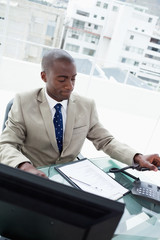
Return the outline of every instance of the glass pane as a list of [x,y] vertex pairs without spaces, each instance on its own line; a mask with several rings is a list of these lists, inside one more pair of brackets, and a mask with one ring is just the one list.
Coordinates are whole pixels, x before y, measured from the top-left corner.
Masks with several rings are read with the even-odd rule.
[[75,89],[80,94],[93,98],[96,102],[101,121],[116,137],[141,150],[147,151],[151,149],[159,150],[158,142],[159,126],[159,113],[160,63],[160,8],[158,4],[152,4],[148,1],[135,1],[114,1],[103,0],[99,1],[93,0],[84,1],[70,0],[49,0],[45,1],[35,0],[0,0],[0,68],[1,72],[0,89],[5,92],[1,106],[1,123],[3,117],[5,105],[13,93],[32,89],[38,87],[43,87],[44,85],[40,78],[40,64],[43,54],[53,48],[62,48],[67,51],[75,58],[78,74]]

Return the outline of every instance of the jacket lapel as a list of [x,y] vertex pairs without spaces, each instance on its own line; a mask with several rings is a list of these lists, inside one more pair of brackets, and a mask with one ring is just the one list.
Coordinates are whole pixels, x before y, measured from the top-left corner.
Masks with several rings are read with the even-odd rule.
[[70,99],[69,99],[67,111],[67,116],[65,130],[64,139],[63,146],[63,150],[65,150],[68,146],[70,144],[73,132],[73,130],[75,123],[75,112],[76,108],[75,107],[74,97],[75,96],[71,95]]
[[55,133],[54,124],[53,126],[52,116],[47,100],[45,96],[45,91],[43,88],[37,97],[38,102],[39,100],[39,105],[41,113],[44,123],[46,129],[50,142],[55,150],[55,151],[59,153],[59,151],[57,145]]
[[[44,123],[50,142],[57,153],[59,153],[59,152],[56,139],[54,125],[53,126],[52,116],[47,100],[45,96],[45,91],[46,90],[42,89],[37,97],[37,101],[39,102],[40,109]],[[76,107],[75,109],[74,95],[71,95],[71,96],[68,103],[67,112],[67,118],[66,122],[64,138],[63,145],[63,150],[65,150],[68,146],[70,144],[73,132],[73,130],[75,123],[75,113]],[[63,151],[62,152],[63,154]]]

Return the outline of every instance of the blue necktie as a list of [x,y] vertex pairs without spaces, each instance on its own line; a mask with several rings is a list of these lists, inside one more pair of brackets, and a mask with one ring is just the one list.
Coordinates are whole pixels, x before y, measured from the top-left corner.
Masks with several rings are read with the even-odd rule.
[[63,119],[62,117],[61,106],[63,106],[59,103],[54,106],[54,107],[56,110],[53,121],[54,122],[55,130],[56,137],[58,148],[60,153],[62,152],[63,140]]

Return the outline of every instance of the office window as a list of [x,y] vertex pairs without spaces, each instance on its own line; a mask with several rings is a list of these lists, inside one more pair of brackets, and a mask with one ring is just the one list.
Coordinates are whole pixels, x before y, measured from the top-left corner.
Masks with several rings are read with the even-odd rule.
[[129,65],[136,66],[140,65],[139,64],[139,62],[134,60],[135,59],[121,57],[120,60],[121,63],[125,63]]
[[159,70],[160,70],[160,65],[154,64],[150,62],[142,62],[142,65],[147,67],[148,68],[153,68]]
[[150,42],[151,42],[155,43],[159,45],[160,45],[160,39],[152,38],[151,37]]
[[145,54],[146,59],[147,58],[150,58],[155,60],[160,61],[160,57],[154,56],[150,54]]
[[80,36],[78,31],[74,31],[72,30],[68,32],[68,37],[75,39],[79,39]]
[[134,64],[134,66],[139,66],[139,62],[135,61]]
[[79,10],[76,11],[77,14],[82,16],[89,17],[90,14],[87,12]]
[[130,71],[131,74],[135,75],[136,73],[137,72]]
[[122,63],[125,63],[126,62],[126,58],[123,57],[121,60]]
[[38,34],[42,32],[43,26],[43,21],[45,21],[41,18],[39,18],[32,16],[30,28],[30,31],[33,33],[37,33]]
[[80,29],[84,29],[85,25],[85,22],[83,21],[78,20],[74,19],[73,22],[72,26]]
[[83,54],[91,56],[94,56],[95,52],[95,50],[87,48],[83,48]]
[[153,19],[150,17],[148,18],[148,22],[152,22]]
[[98,44],[99,40],[100,37],[92,34],[87,33],[85,36],[85,41],[90,43],[97,44]]
[[[139,62],[145,62],[140,68],[145,69],[142,75],[146,77],[153,90],[160,92],[160,77],[153,77],[146,72],[149,70],[160,74],[160,60],[153,57],[158,57],[160,46],[160,39],[158,35],[151,35],[148,31],[146,36],[142,31],[152,26],[152,32],[156,32],[154,26],[156,19],[157,14],[153,15],[146,11],[146,9],[152,1],[146,1],[146,5],[144,8],[139,5],[145,1],[139,1],[138,8],[132,10],[133,15],[129,15],[130,20],[133,25],[124,23],[124,26],[127,33],[120,37],[121,41],[111,33],[120,31],[116,28],[124,19],[124,15],[116,13],[118,7],[121,9],[125,8],[126,15],[127,17],[131,9],[131,5],[125,1],[95,0],[92,4],[88,4],[88,0],[82,4],[80,0],[73,0],[76,6],[72,11],[68,12],[68,8],[72,0],[0,0],[0,68],[3,81],[0,81],[0,88],[7,86],[5,90],[16,92],[29,88],[36,87],[36,81],[32,81],[34,74],[39,65],[44,52],[54,48],[62,48],[70,52],[73,57],[81,60],[86,70],[86,76],[81,76],[79,71],[77,77],[78,81],[78,92],[87,95],[92,95],[100,106],[100,112],[102,121],[106,124],[107,109],[103,111],[103,106],[113,110],[118,110],[117,117],[119,117],[119,112],[125,112],[124,116],[119,123],[120,127],[114,124],[115,115],[111,114],[111,125],[121,139],[120,133],[124,127],[122,134],[122,140],[128,140],[132,144],[133,139],[133,145],[142,143],[141,148],[148,146],[147,142],[150,138],[150,134],[146,138],[146,132],[142,132],[141,136],[145,136],[144,139],[139,139],[139,142],[135,141],[136,137],[135,131],[129,132],[143,124],[148,127],[149,134],[154,128],[153,124],[157,122],[157,119],[153,119],[152,108],[159,100],[152,97],[153,91],[149,95],[149,91],[144,90],[146,98],[142,97],[144,101],[144,107],[148,106],[146,112],[143,106],[139,109],[141,104],[137,105],[137,101],[134,102],[134,98],[130,92],[135,96],[134,91],[143,93],[142,85],[139,85],[140,81],[136,79],[140,72],[138,64]],[[127,69],[136,73],[135,75],[134,88],[131,86],[125,86],[127,94],[116,84],[111,88],[107,80],[108,76],[105,70],[111,64],[122,71]],[[100,74],[103,78],[103,82],[97,78],[95,86],[93,76],[89,77],[90,72],[88,68],[91,59],[95,64],[95,68],[100,70]],[[115,107],[112,100],[108,103],[109,95],[105,92],[107,91],[114,96],[115,90],[118,94],[118,100]],[[105,22],[107,18],[108,28],[106,25],[105,32],[101,31]],[[115,81],[119,82],[122,75],[117,73],[117,78],[115,77]],[[152,125],[148,124],[149,120],[144,118],[150,114]],[[153,140],[156,134],[152,134],[153,146],[160,143]],[[124,109],[122,100],[126,96],[127,102]],[[130,113],[130,109],[132,109],[133,118],[128,117]],[[87,147],[88,152],[83,151],[84,155],[90,153],[90,149]],[[19,84],[21,81],[20,75],[23,76],[23,84]],[[136,1],[134,0],[132,6],[137,7]],[[156,27],[160,29],[160,22],[158,21]],[[8,71],[4,71],[4,63],[7,67]],[[144,57],[139,55],[145,53],[149,53]],[[15,79],[12,69],[17,73]],[[9,11],[7,16],[6,14],[7,4]],[[37,84],[42,84],[39,82],[39,74],[37,74],[38,78]],[[2,99],[1,109],[5,105]],[[92,84],[87,84],[90,77]],[[143,131],[143,128],[139,128],[137,132]],[[54,26],[54,15],[57,20]],[[79,84],[81,78],[82,90]],[[146,100],[154,98],[151,102]],[[137,32],[133,27],[138,27]],[[57,3],[63,7],[56,6]],[[97,35],[104,33],[104,36]],[[50,39],[54,36],[54,41]],[[100,42],[100,37],[104,40]],[[27,73],[33,77],[28,77]],[[143,122],[140,121],[142,115]],[[78,7],[80,3],[82,8]],[[26,61],[31,62],[28,65]],[[129,81],[125,83],[130,85]],[[136,127],[130,128],[131,125]],[[28,66],[26,68],[20,66]],[[128,108],[128,111],[123,111]],[[135,122],[138,118],[138,123]],[[113,5],[115,7],[112,11]],[[130,98],[127,97],[129,93]],[[154,85],[150,82],[154,82]]]
[[72,51],[78,53],[80,48],[79,46],[67,43],[66,46],[65,50]]
[[71,38],[78,39],[79,39],[79,35],[73,33],[71,37]]
[[101,4],[101,2],[99,1],[97,1],[96,6],[98,6],[98,8]]
[[145,54],[145,57],[149,58],[153,58],[153,55],[147,54]]
[[144,49],[132,46],[124,45],[123,49],[126,51],[130,51],[130,52],[139,54],[143,54],[144,50]]
[[135,10],[142,12],[143,12],[143,9],[138,7],[135,7]]
[[148,46],[148,50],[155,51],[156,52],[160,52],[160,48],[156,48],[154,47]]
[[148,82],[151,83],[151,82],[154,83],[158,84],[160,82],[157,80],[153,80],[153,79],[148,77],[138,76],[139,78]]
[[128,47],[127,45],[125,48],[126,51],[129,51],[130,49],[129,45]]
[[49,21],[47,27],[46,35],[51,36],[49,37],[53,37],[54,36],[55,26],[56,26],[55,22],[51,21]]
[[118,12],[119,8],[117,6],[113,6],[112,11],[117,12]]
[[103,6],[104,9],[107,9],[108,8],[108,4],[106,3],[104,3]]

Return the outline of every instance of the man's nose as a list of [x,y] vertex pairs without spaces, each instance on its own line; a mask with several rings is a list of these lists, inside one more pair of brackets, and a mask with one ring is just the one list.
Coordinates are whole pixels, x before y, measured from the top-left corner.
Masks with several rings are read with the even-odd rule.
[[72,79],[68,80],[66,84],[65,89],[69,90],[73,90],[74,86],[74,84],[72,80],[70,80]]

